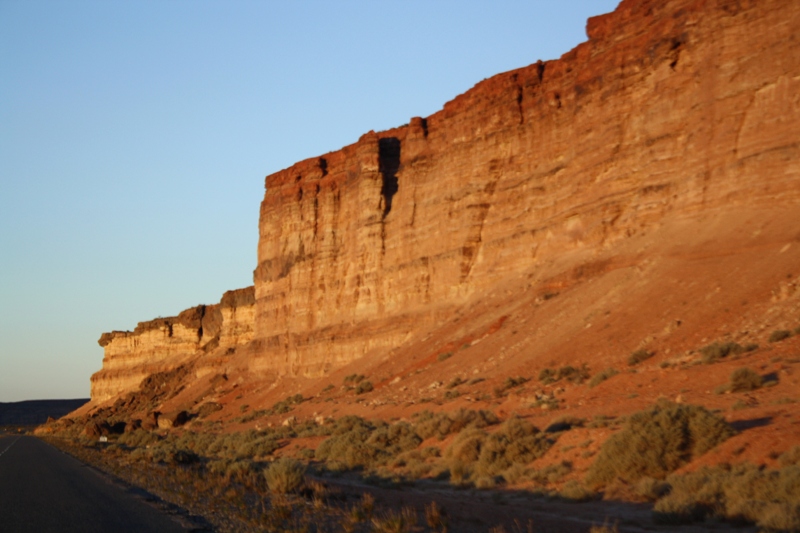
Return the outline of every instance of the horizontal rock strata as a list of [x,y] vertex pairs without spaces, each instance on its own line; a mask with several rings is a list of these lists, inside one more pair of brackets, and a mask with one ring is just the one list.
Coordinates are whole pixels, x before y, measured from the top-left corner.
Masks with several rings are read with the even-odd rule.
[[189,309],[177,317],[142,323],[132,332],[112,332],[99,339],[105,350],[103,369],[92,377],[92,400],[102,401],[135,389],[144,376],[196,359],[196,375],[220,371],[230,351],[247,345],[247,364],[252,372],[318,376],[372,353],[383,353],[419,337],[504,280],[525,276],[542,263],[573,252],[600,253],[671,218],[714,214],[744,205],[791,206],[800,203],[800,56],[795,50],[800,28],[800,6],[774,0],[623,0],[615,12],[588,20],[587,41],[554,61],[540,62],[484,80],[433,115],[385,132],[369,132],[351,145],[268,176],[260,210],[258,256],[253,287],[225,294],[220,304]]

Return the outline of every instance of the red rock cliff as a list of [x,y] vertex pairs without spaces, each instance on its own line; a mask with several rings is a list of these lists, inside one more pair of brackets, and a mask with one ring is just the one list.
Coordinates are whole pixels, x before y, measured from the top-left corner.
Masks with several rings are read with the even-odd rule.
[[800,8],[778,1],[624,0],[613,13],[588,20],[588,41],[558,59],[491,77],[445,105],[442,111],[393,130],[365,134],[357,143],[321,157],[306,160],[266,178],[266,193],[261,206],[258,263],[255,273],[257,354],[252,369],[317,376],[374,350],[386,350],[416,336],[440,316],[488,290],[500,279],[524,274],[540,261],[577,249],[606,248],[668,217],[731,209],[744,202],[796,203],[800,197],[800,58],[793,40],[800,34]]
[[588,40],[555,61],[542,62],[486,79],[427,118],[413,118],[408,125],[378,133],[371,132],[341,150],[307,160],[267,177],[259,224],[258,262],[251,293],[223,298],[222,304],[191,309],[178,317],[141,324],[133,333],[110,333],[100,338],[106,352],[103,369],[92,377],[92,400],[101,401],[134,389],[144,376],[195,360],[195,375],[222,371],[231,348],[247,346],[245,363],[252,372],[317,376],[371,353],[387,354],[391,348],[422,338],[458,310],[491,292],[500,281],[524,277],[542,264],[576,252],[591,257],[668,221],[704,215],[709,222],[744,205],[794,209],[800,204],[800,60],[795,41],[800,32],[800,4],[769,0],[624,0],[615,12],[588,20]]

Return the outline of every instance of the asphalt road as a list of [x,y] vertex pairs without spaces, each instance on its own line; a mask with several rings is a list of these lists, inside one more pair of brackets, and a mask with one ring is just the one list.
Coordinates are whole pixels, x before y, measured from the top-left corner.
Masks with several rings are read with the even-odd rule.
[[56,532],[62,533],[77,532],[83,533],[102,532],[186,532],[184,528],[172,518],[84,464],[35,437],[10,435],[0,437],[0,533],[33,532],[41,533]]

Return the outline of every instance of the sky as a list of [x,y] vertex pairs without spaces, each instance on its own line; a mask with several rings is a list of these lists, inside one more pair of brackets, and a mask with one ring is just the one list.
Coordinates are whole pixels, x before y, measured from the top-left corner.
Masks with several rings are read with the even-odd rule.
[[585,39],[586,18],[614,10],[618,0],[502,1],[407,0],[402,2],[357,1],[189,0],[119,2],[83,1],[0,0],[0,402],[56,398],[89,398],[91,374],[101,369],[103,352],[96,341],[104,331],[135,329],[137,322],[175,314],[193,305],[217,303],[224,291],[250,285],[256,264],[257,224],[265,177],[298,161],[337,150],[371,130],[382,131],[437,112],[448,101],[494,74],[561,56]]

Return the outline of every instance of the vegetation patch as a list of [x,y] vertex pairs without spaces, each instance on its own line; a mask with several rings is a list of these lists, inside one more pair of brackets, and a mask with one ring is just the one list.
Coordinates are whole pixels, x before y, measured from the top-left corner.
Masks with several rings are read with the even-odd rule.
[[458,433],[463,430],[472,428],[479,429],[498,424],[500,420],[490,411],[460,409],[450,413],[433,413],[427,410],[415,415],[414,426],[415,431],[421,438],[426,439],[436,436],[442,441],[449,434]]
[[273,462],[264,474],[269,490],[274,493],[281,494],[293,493],[298,492],[305,482],[306,466],[295,460],[288,458],[282,458]]
[[666,495],[659,499],[654,506],[654,518],[656,522],[670,524],[691,523],[713,517],[740,523],[752,523],[767,531],[800,531],[800,467],[795,465],[786,466],[780,469],[765,469],[748,463],[732,467],[724,465],[704,468],[694,473],[669,476],[666,481],[668,486]]
[[506,395],[508,391],[514,388],[519,387],[528,382],[530,379],[520,376],[516,377],[507,377],[502,384],[495,387],[494,390],[495,397],[500,398]]
[[597,458],[588,471],[585,481],[592,487],[603,486],[618,478],[628,482],[634,482],[644,477],[662,478],[684,464],[708,451],[734,434],[734,429],[722,419],[702,407],[696,406],[663,402],[648,410],[636,413],[628,418],[623,430],[610,437],[602,447]]
[[775,330],[769,335],[768,341],[772,343],[779,342],[788,338],[792,336],[792,332],[788,330]]
[[610,367],[593,376],[590,380],[588,384],[589,387],[592,388],[596,386],[614,376],[620,373],[612,367]]
[[634,351],[628,358],[627,363],[630,366],[634,366],[645,360],[649,359],[655,355],[655,352],[644,349]]
[[739,355],[747,350],[746,348],[735,342],[725,342],[723,343],[715,342],[700,349],[701,358],[701,362],[705,364],[710,364],[731,356]]
[[563,366],[557,369],[549,368],[542,369],[538,377],[539,381],[545,384],[549,384],[554,383],[563,379],[578,384],[583,383],[590,375],[587,365],[584,364],[580,367],[574,367],[569,365]]
[[554,443],[555,439],[541,432],[526,420],[516,417],[510,417],[494,433],[488,433],[480,429],[474,428],[461,432],[445,452],[445,457],[451,461],[451,479],[455,468],[463,471],[460,477],[465,477],[468,472],[475,481],[481,478],[496,476],[516,464],[524,465],[543,455]]

